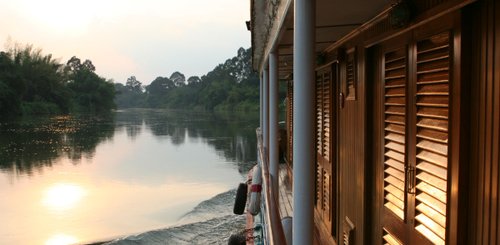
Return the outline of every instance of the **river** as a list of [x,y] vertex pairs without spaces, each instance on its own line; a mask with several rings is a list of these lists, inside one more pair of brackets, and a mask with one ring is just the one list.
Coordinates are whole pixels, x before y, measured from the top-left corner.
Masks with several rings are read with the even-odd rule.
[[65,116],[28,118],[0,123],[0,244],[81,244],[99,241],[112,241],[124,244],[128,241],[151,241],[158,239],[167,244],[211,243],[223,244],[228,235],[237,232],[244,224],[244,219],[231,215],[233,199],[238,183],[244,181],[248,170],[256,160],[255,129],[258,123],[258,115],[219,114],[176,111],[134,109],[114,112],[101,117]]

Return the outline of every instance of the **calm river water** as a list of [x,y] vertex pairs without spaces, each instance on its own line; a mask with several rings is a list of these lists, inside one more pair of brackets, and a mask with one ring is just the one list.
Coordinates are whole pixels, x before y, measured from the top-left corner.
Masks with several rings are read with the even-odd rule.
[[245,177],[246,170],[255,162],[256,154],[255,129],[258,123],[258,116],[222,114],[211,114],[138,109],[115,112],[105,118],[76,118],[65,116],[46,118],[26,119],[14,122],[1,122],[0,127],[0,244],[70,244],[106,240],[156,229],[206,221],[217,217],[221,209],[231,209],[223,212],[229,214],[232,210],[234,189]]

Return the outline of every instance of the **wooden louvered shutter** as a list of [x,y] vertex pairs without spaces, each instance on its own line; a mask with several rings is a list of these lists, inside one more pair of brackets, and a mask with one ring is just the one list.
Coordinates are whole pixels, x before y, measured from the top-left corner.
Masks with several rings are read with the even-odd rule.
[[332,223],[334,219],[333,204],[334,184],[332,173],[332,131],[333,133],[332,124],[333,123],[332,116],[332,70],[330,65],[328,67],[317,72],[316,79],[316,147],[317,153],[316,176],[316,210],[323,222],[322,222],[329,231],[332,232]]
[[406,102],[407,62],[406,58],[407,52],[406,48],[399,48],[401,49],[386,53],[384,59],[384,90],[385,94],[384,111],[385,122],[384,135],[384,206],[403,221],[405,217],[405,175],[406,161],[405,157],[406,113]]
[[346,58],[346,86],[347,84],[346,93],[346,99],[349,100],[355,100],[356,98],[356,48],[352,48],[346,52],[347,57]]
[[435,244],[445,244],[446,231],[447,187],[448,163],[448,137],[449,103],[450,54],[449,33],[443,33],[424,40],[417,43],[416,98],[416,174],[415,229]]
[[449,143],[450,73],[452,48],[450,44],[450,33],[446,32],[421,40],[409,43],[407,47],[382,53],[383,115],[383,180],[383,199],[382,224],[383,234],[382,241],[386,244],[445,244],[446,240],[447,215],[449,195],[448,169]]
[[407,166],[407,109],[408,57],[408,49],[406,45],[395,49],[390,49],[382,54],[382,98],[383,108],[382,113],[383,125],[382,129],[383,145],[383,175],[382,179],[383,185],[383,195],[382,226],[384,234],[383,238],[385,244],[397,244],[398,238],[404,237],[405,230],[408,229],[406,224],[407,216],[406,174]]

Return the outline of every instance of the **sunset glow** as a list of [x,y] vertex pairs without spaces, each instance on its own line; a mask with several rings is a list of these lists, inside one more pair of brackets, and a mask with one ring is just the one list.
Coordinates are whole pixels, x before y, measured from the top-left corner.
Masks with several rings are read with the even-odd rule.
[[63,245],[74,244],[78,242],[78,240],[74,237],[64,234],[56,234],[48,240],[46,241],[45,245]]
[[50,187],[44,192],[44,196],[42,202],[45,206],[56,211],[63,211],[72,208],[77,205],[86,194],[86,191],[81,187],[77,185],[64,183],[59,183]]
[[248,1],[218,0],[209,1],[201,0],[188,0],[182,1],[164,0],[124,1],[110,0],[103,1],[97,0],[80,1],[70,0],[18,0],[14,1],[0,0],[0,14],[6,21],[0,22],[0,51],[8,44],[8,40],[22,44],[31,44],[65,63],[72,56],[91,60],[99,74],[116,82],[125,83],[127,78],[134,74],[146,86],[158,76],[167,76],[178,70],[188,76],[196,75],[201,76],[229,57],[233,57],[238,47],[249,47],[249,34],[243,23],[249,18]]

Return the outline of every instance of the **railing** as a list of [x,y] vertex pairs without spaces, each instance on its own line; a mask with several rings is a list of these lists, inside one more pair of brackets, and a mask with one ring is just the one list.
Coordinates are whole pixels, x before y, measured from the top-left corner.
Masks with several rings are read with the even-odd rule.
[[265,207],[262,211],[265,219],[264,223],[267,240],[266,244],[272,244],[281,245],[286,244],[286,241],[282,225],[281,220],[279,209],[279,194],[272,190],[279,190],[278,186],[274,187],[272,183],[279,183],[271,181],[272,177],[269,172],[269,166],[266,149],[263,148],[262,141],[262,134],[260,130],[261,129],[257,129],[258,149],[258,157],[260,158],[262,165],[262,176],[263,180],[262,185],[262,197]]

